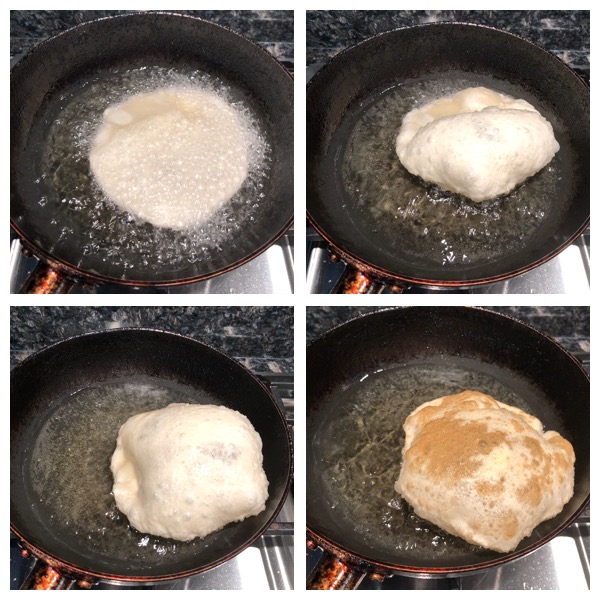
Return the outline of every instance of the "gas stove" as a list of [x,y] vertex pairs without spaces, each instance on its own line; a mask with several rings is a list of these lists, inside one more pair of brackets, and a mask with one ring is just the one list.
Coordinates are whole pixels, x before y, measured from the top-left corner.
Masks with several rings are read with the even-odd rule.
[[[590,295],[590,233],[589,229],[558,256],[544,264],[521,275],[500,282],[463,289],[438,289],[414,286],[402,290],[403,293],[422,294],[434,293],[491,294],[534,294],[538,293],[549,294],[574,294],[578,297]],[[332,293],[344,270],[344,263],[333,260],[329,246],[311,225],[307,223],[306,233],[307,249],[307,293],[326,294]],[[590,80],[590,66],[577,66],[567,63],[589,86]],[[325,63],[315,63],[307,67],[307,83],[323,67]],[[375,293],[394,293],[383,284],[376,287]]]
[[[106,294],[115,293],[138,294],[294,294],[294,228],[293,224],[278,241],[257,257],[241,266],[226,273],[201,282],[183,285],[159,287],[136,287],[113,284],[92,285],[85,283],[75,285],[69,293],[85,293]],[[38,263],[37,259],[25,253],[19,238],[11,229],[10,282],[10,293],[18,293],[25,283],[28,276]],[[279,61],[293,76],[295,63],[290,59],[280,59]],[[23,53],[11,58],[11,68],[23,58]]]
[[[559,535],[533,553],[504,565],[474,574],[458,577],[436,578],[416,578],[398,575],[379,581],[365,576],[357,589],[364,590],[436,590],[449,589],[472,590],[515,590],[520,589],[586,591],[590,589],[590,508],[589,504],[576,520]],[[322,555],[321,550],[308,548],[306,554],[307,577],[311,572]],[[589,352],[582,350],[573,353],[589,374],[590,370],[590,357]]]
[[[106,582],[95,585],[92,589],[127,589],[188,590],[250,589],[254,591],[281,590],[293,590],[293,565],[294,501],[292,488],[281,511],[268,529],[256,542],[232,559],[221,565],[204,573],[187,578],[152,585],[125,585]],[[293,374],[263,372],[255,374],[268,384],[274,396],[284,410],[289,428],[294,428],[294,381]],[[10,583],[11,589],[18,589],[34,566],[34,560],[22,556],[18,539],[11,533],[10,555],[11,559],[11,574]],[[75,584],[72,589],[78,589]]]

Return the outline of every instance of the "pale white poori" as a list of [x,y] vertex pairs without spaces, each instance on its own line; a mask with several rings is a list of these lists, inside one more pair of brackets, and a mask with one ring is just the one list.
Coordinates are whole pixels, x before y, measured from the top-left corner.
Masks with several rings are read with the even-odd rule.
[[91,170],[101,189],[112,202],[141,221],[146,221],[157,227],[187,229],[200,226],[232,199],[248,175],[249,163],[248,128],[241,113],[232,105],[212,91],[183,87],[169,87],[151,92],[136,94],[121,103],[109,106],[104,112],[103,121],[94,138],[89,156]]
[[160,409],[135,415],[126,421],[120,429],[111,465],[114,481],[113,492],[117,506],[127,517],[131,525],[141,532],[183,541],[204,537],[230,523],[256,515],[263,511],[268,497],[268,480],[263,469],[262,440],[248,419],[240,413],[224,406],[176,403]]
[[481,202],[506,194],[547,165],[561,148],[555,138],[552,126],[530,103],[484,87],[466,88],[451,96],[440,98],[409,112],[404,119],[396,140],[396,152],[404,167],[411,173],[446,190],[461,194],[476,202]]

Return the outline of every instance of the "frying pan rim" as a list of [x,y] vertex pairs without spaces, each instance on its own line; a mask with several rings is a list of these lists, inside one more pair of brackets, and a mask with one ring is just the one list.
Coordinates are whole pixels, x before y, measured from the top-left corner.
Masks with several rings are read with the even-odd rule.
[[[257,257],[277,242],[292,227],[294,219],[293,189],[290,215],[272,236],[249,254],[225,266],[201,275],[183,278],[156,281],[150,278],[138,279],[127,279],[90,272],[54,255],[40,246],[26,235],[11,216],[10,225],[28,250],[41,262],[48,267],[59,270],[64,276],[79,279],[89,280],[96,283],[112,283],[129,287],[162,287],[186,285],[201,282],[226,273],[243,265]],[[221,29],[238,38],[240,42],[250,44],[270,60],[270,64],[275,65],[293,86],[294,77],[276,58],[254,41],[233,30],[228,27],[201,17],[165,11],[153,11],[149,10],[101,17],[77,24],[37,43],[11,69],[11,83],[13,79],[13,71],[23,60],[34,60],[37,53],[45,51],[45,47],[61,36],[81,28],[85,28],[102,21],[112,21],[120,19],[135,19],[141,16],[155,15],[173,17],[178,19],[183,18],[200,22],[206,25]]]
[[108,330],[96,330],[68,337],[43,347],[25,358],[11,370],[11,382],[15,373],[47,351],[54,351],[56,347],[75,340],[80,340],[100,335],[104,337],[134,332],[164,335],[202,346],[224,358],[254,380],[268,396],[281,422],[288,447],[288,464],[286,482],[279,501],[266,522],[249,539],[222,558],[196,568],[167,575],[126,575],[106,573],[96,570],[84,569],[69,561],[63,559],[29,541],[28,536],[13,524],[11,515],[10,529],[33,554],[55,563],[74,577],[82,576],[102,581],[113,581],[125,583],[150,583],[188,577],[210,570],[232,559],[255,542],[275,520],[287,499],[292,482],[294,467],[294,452],[292,435],[284,413],[270,390],[263,381],[245,366],[218,348],[189,336],[156,328],[146,327],[125,327]]
[[428,279],[404,274],[380,267],[369,261],[356,255],[353,251],[346,249],[342,250],[338,243],[334,241],[332,237],[319,226],[314,218],[310,214],[307,208],[307,219],[317,232],[333,249],[336,254],[356,269],[369,271],[384,279],[390,280],[397,283],[404,282],[408,284],[430,287],[450,288],[448,287],[463,288],[493,284],[525,273],[544,264],[561,253],[579,238],[586,230],[591,222],[588,216],[579,229],[560,245],[542,257],[537,259],[535,263],[518,268],[511,271],[507,270],[500,274],[483,278],[457,280],[459,279]]
[[[319,546],[319,541],[324,542],[327,551],[334,553],[339,552],[348,556],[348,563],[358,566],[362,563],[383,569],[416,577],[457,576],[486,569],[510,562],[527,555],[544,545],[573,523],[590,502],[590,491],[573,512],[571,516],[541,538],[521,549],[505,553],[498,553],[498,558],[465,566],[439,567],[406,565],[373,559],[351,549],[321,531],[310,523],[308,511],[306,517],[307,539],[313,538]],[[455,311],[460,310],[466,314],[478,312],[489,315],[525,328],[543,338],[545,342],[549,342],[575,365],[589,383],[590,375],[574,355],[552,338],[531,325],[512,316],[497,312],[486,307],[466,306],[397,306],[386,307],[352,317],[330,328],[307,344],[307,358],[311,347],[322,342],[327,337],[337,331],[369,317],[386,313],[416,312],[430,310]]]
[[148,279],[123,279],[116,277],[97,274],[78,267],[68,262],[58,258],[43,249],[25,235],[11,218],[11,226],[19,238],[24,247],[28,249],[45,267],[58,270],[65,276],[76,281],[115,284],[130,287],[155,287],[159,288],[171,286],[180,286],[197,283],[225,274],[249,262],[267,250],[279,240],[293,224],[293,215],[288,222],[277,233],[275,237],[266,242],[250,254],[227,266],[199,276],[193,276],[188,278],[156,281]]
[[49,43],[54,39],[80,28],[86,28],[91,24],[103,21],[112,21],[122,19],[136,19],[141,15],[157,15],[173,17],[177,19],[185,19],[199,21],[211,26],[225,30],[246,42],[248,42],[257,48],[271,59],[281,68],[282,72],[291,79],[293,78],[289,71],[266,50],[254,41],[239,33],[227,26],[196,15],[192,15],[168,11],[156,10],[143,10],[139,11],[110,15],[94,18],[74,25],[47,38],[37,43],[28,51],[23,56],[11,69],[11,72],[19,63],[45,44]]
[[11,77],[13,70],[20,62],[36,52],[45,45],[50,43],[56,38],[80,28],[85,28],[94,23],[105,21],[113,21],[121,19],[136,19],[140,16],[155,15],[174,17],[178,19],[185,19],[199,21],[211,26],[225,30],[244,41],[250,43],[275,62],[281,69],[283,73],[293,80],[293,77],[285,67],[266,50],[254,41],[239,33],[227,26],[196,15],[192,15],[168,11],[156,10],[143,10],[139,11],[97,17],[74,25],[49,37],[44,39],[37,43],[23,55],[21,59],[11,67]]
[[[352,266],[357,269],[365,268],[383,278],[387,278],[397,282],[404,282],[414,285],[448,287],[470,287],[494,283],[520,275],[544,264],[561,253],[585,232],[590,223],[589,215],[563,243],[530,264],[511,270],[504,269],[502,273],[491,276],[471,279],[429,279],[422,277],[417,277],[381,267],[359,256],[351,249],[344,249],[320,226],[312,215],[307,201],[306,215],[309,222],[326,242]],[[307,85],[307,97],[310,92],[312,86],[316,86],[320,77],[329,70],[335,67],[337,62],[344,60],[346,54],[380,37],[406,30],[453,26],[461,26],[477,29],[483,29],[510,36],[529,45],[549,57],[567,73],[576,78],[589,92],[590,86],[572,69],[556,56],[536,43],[515,34],[509,31],[483,24],[479,24],[460,21],[442,21],[434,23],[422,23],[410,26],[399,27],[372,35],[342,50],[328,61],[311,79]]]
[[307,344],[307,350],[328,335],[337,330],[364,318],[368,318],[371,315],[392,312],[400,313],[404,311],[441,310],[441,311],[452,310],[464,310],[465,313],[472,312],[477,312],[490,314],[496,317],[510,321],[529,329],[553,344],[556,348],[560,350],[572,360],[579,368],[589,381],[591,376],[582,368],[581,364],[574,355],[561,345],[553,338],[538,329],[532,325],[521,320],[514,316],[496,311],[484,306],[460,305],[449,305],[445,306],[431,305],[413,305],[409,306],[393,306],[377,307],[372,311],[353,316],[342,322],[329,328]]
[[455,27],[464,26],[468,28],[490,30],[494,32],[506,35],[528,44],[550,57],[568,73],[577,78],[589,91],[590,87],[578,74],[559,58],[541,46],[532,41],[518,35],[507,30],[484,24],[480,24],[463,21],[440,21],[433,23],[423,23],[398,27],[374,34],[354,44],[343,49],[325,63],[322,68],[318,70],[307,84],[307,93],[310,88],[315,85],[322,73],[331,68],[348,53],[353,51],[363,45],[369,43],[378,38],[406,30],[411,30],[452,26]]

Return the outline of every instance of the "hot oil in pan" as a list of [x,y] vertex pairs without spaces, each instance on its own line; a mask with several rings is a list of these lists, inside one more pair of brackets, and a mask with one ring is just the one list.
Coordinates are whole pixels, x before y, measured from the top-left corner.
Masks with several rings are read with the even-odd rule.
[[480,553],[481,549],[447,533],[415,515],[407,504],[394,490],[394,484],[399,474],[404,436],[402,425],[407,416],[423,402],[468,389],[484,392],[507,404],[528,410],[522,399],[491,375],[463,365],[425,364],[397,367],[366,375],[346,388],[335,392],[325,404],[324,412],[319,414],[311,440],[315,462],[314,466],[325,496],[331,500],[328,518],[352,529],[374,552],[394,557],[394,553],[409,553],[416,558],[430,559],[433,546],[438,561]]
[[137,383],[109,383],[87,387],[74,394],[68,402],[63,402],[45,423],[37,438],[28,470],[33,494],[38,500],[37,512],[44,523],[55,536],[72,547],[76,547],[84,556],[93,555],[94,561],[101,565],[104,557],[111,565],[117,560],[130,567],[133,573],[151,569],[153,565],[168,560],[169,556],[178,559],[199,554],[210,542],[210,537],[183,543],[141,533],[130,527],[125,516],[118,511],[111,491],[113,482],[110,464],[120,426],[130,417],[139,413],[160,408],[176,402],[193,402],[218,403],[208,398],[198,398],[198,391],[192,397],[184,390],[141,382]]
[[[80,248],[82,258],[78,266],[93,272],[98,255],[103,256],[113,271],[125,279],[133,268],[149,272],[176,271],[214,256],[237,233],[251,228],[254,214],[265,198],[264,189],[270,171],[271,151],[267,134],[248,95],[205,72],[177,70],[155,66],[132,69],[118,69],[98,75],[62,94],[59,104],[46,107],[46,118],[39,120],[44,131],[37,131],[33,137],[42,140],[34,147],[32,160],[39,165],[39,176],[35,182],[40,209],[46,211],[57,242],[54,251],[75,234],[84,238]],[[235,107],[243,122],[248,143],[249,175],[233,199],[207,222],[193,230],[176,230],[154,227],[119,209],[108,200],[91,175],[88,157],[91,145],[105,109],[135,94],[154,91],[165,87],[187,87],[214,92]]]
[[474,79],[462,74],[450,77],[435,76],[393,86],[374,94],[348,111],[340,132],[347,140],[337,167],[337,175],[346,198],[347,209],[354,214],[354,222],[369,235],[376,234],[378,242],[391,254],[403,253],[433,265],[462,266],[489,261],[519,250],[551,217],[552,211],[561,205],[560,185],[563,156],[567,153],[566,143],[554,123],[555,134],[562,149],[544,169],[506,196],[479,204],[426,183],[411,174],[402,166],[395,150],[396,140],[404,115],[414,108],[469,87],[482,85],[530,101],[541,113],[545,112],[539,101],[503,82],[481,76]]

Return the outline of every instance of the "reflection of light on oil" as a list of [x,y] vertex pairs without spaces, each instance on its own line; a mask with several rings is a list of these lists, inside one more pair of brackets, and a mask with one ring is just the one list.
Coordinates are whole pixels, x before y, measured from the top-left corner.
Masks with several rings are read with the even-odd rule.
[[443,255],[442,264],[452,263],[455,261],[456,257],[453,250],[451,245],[446,240],[442,238],[441,243],[443,247]]
[[[369,377],[370,373],[368,373],[364,375],[359,379],[359,382],[362,382]],[[370,374],[375,374],[383,372],[384,369],[382,368],[378,369],[377,369]]]

